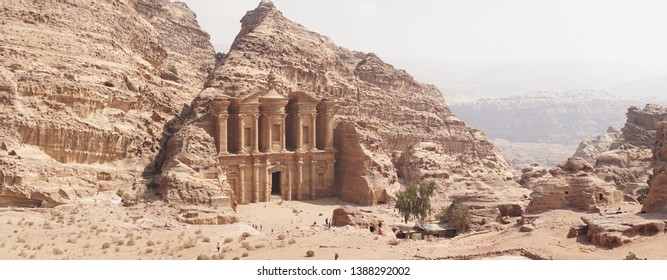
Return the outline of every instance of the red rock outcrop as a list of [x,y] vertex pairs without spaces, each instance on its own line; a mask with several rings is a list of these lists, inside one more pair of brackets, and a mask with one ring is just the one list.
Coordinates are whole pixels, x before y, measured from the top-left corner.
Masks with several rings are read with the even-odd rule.
[[[417,82],[409,74],[384,62],[374,54],[351,51],[334,44],[331,40],[285,18],[270,1],[262,1],[257,8],[247,13],[241,21],[242,27],[230,50],[209,77],[205,87],[215,90],[199,96],[195,104],[203,104],[194,110],[207,114],[206,101],[216,96],[210,92],[215,92],[220,96],[240,97],[254,92],[266,90],[268,73],[274,73],[276,78],[275,90],[284,97],[295,91],[306,91],[318,97],[336,101],[338,107],[335,125],[334,141],[338,154],[336,161],[336,191],[344,200],[365,205],[390,201],[398,186],[397,169],[412,174],[429,173],[413,165],[416,159],[409,159],[407,154],[400,160],[402,153],[414,145],[424,142],[432,143],[438,147],[435,153],[448,159],[442,167],[443,172],[451,176],[457,174],[458,181],[473,182],[483,176],[499,178],[502,183],[513,176],[510,167],[496,148],[488,141],[482,132],[471,129],[451,113],[441,93],[433,86]],[[510,182],[497,187],[518,189],[516,183]]]
[[65,1],[37,1],[9,0],[0,2],[1,45],[0,53],[0,140],[9,151],[0,154],[0,206],[52,206],[70,202],[101,191],[114,191],[144,185],[151,185],[151,176],[159,170],[161,159],[158,155],[171,132],[168,128],[179,120],[185,104],[189,104],[201,89],[209,71],[215,66],[215,55],[207,34],[199,28],[194,13],[184,4],[166,0],[146,1],[142,0],[104,1],[77,0]]
[[[162,168],[161,176],[157,181],[163,199],[169,203],[178,205],[188,209],[183,217],[186,222],[194,223],[223,224],[237,221],[238,219],[233,211],[229,211],[229,206],[233,204],[231,200],[232,192],[218,163],[217,154],[213,138],[202,129],[192,126],[186,126],[175,134],[168,142],[167,148],[168,152]],[[205,206],[203,208],[214,208],[207,211],[196,211],[193,205]],[[218,211],[211,211],[218,208]]]
[[661,220],[657,220],[647,219],[639,216],[626,214],[619,214],[617,215],[595,215],[582,217],[583,222],[587,225],[588,229],[586,234],[590,242],[597,245],[610,248],[618,247],[631,242],[639,236],[652,236],[660,233],[664,233],[665,229],[665,222]]
[[667,108],[659,105],[648,104],[642,109],[633,106],[628,109],[626,123],[619,133],[612,131],[595,139],[582,142],[574,155],[582,155],[594,164],[596,175],[608,182],[613,182],[618,189],[641,199],[643,189],[647,188],[647,182],[651,173],[651,161],[656,134],[656,126],[659,121],[667,119]]
[[667,122],[663,121],[657,124],[656,138],[657,137],[653,151],[653,174],[649,182],[649,192],[643,203],[642,212],[667,212]]
[[534,212],[555,209],[571,208],[591,212],[600,212],[600,207],[608,205],[612,205],[624,201],[625,197],[624,193],[617,190],[613,184],[606,182],[595,176],[594,171],[592,166],[582,158],[572,157],[562,164],[550,171],[551,177],[545,177],[527,186],[532,189],[531,199],[530,203],[526,209],[527,212]]
[[333,211],[332,218],[332,225],[337,226],[347,226],[347,225],[363,227],[368,227],[371,225],[378,226],[383,220],[377,217],[371,213],[363,212],[359,209],[355,207],[347,206],[337,208]]

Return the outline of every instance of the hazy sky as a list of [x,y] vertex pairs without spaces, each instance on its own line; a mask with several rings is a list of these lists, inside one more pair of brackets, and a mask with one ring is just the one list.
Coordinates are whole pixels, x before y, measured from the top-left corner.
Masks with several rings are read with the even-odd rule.
[[[442,0],[438,1],[358,0],[274,0],[275,5],[290,19],[316,32],[329,37],[338,44],[350,49],[376,53],[382,57],[407,58],[427,58],[443,60],[476,61],[545,60],[582,60],[606,62],[623,62],[667,65],[667,0],[563,0],[553,1],[521,0]],[[229,0],[221,1],[199,0],[184,0],[198,16],[198,21],[211,36],[212,44],[229,46],[240,29],[239,21],[246,11],[254,9],[260,0]]]

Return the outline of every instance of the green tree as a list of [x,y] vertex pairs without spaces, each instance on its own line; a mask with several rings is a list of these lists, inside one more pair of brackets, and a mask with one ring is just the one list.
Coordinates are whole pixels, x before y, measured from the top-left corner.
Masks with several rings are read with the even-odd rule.
[[428,182],[422,182],[418,184],[409,184],[404,190],[397,193],[396,207],[403,217],[406,224],[411,216],[418,220],[421,225],[423,223],[431,212],[431,206],[430,199],[433,195],[435,188],[435,182],[430,181]]

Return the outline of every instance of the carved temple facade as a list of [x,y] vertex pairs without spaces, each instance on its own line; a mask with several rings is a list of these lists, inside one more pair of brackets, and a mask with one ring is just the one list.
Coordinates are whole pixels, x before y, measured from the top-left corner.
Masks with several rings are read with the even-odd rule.
[[269,74],[269,90],[238,98],[220,98],[213,100],[214,125],[215,129],[214,137],[216,142],[220,165],[227,173],[227,179],[234,193],[237,203],[269,202],[272,196],[279,196],[286,200],[301,200],[316,199],[334,196],[334,167],[336,151],[333,145],[333,124],[334,102],[324,99],[319,99],[305,92],[293,92],[287,97],[280,95],[273,87],[275,77]]

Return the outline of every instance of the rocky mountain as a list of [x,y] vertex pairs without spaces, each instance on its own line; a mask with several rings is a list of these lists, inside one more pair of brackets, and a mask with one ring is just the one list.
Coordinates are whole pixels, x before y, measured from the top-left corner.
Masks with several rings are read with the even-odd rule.
[[605,134],[590,140],[582,141],[574,156],[580,156],[594,164],[596,174],[603,179],[614,183],[616,187],[628,193],[637,195],[637,192],[647,187],[647,182],[652,172],[652,166],[653,150],[656,144],[656,130],[659,122],[667,119],[667,108],[659,105],[649,104],[642,109],[635,107],[630,107],[627,111],[627,120],[625,126],[619,131],[610,130]]
[[602,133],[610,126],[620,127],[624,120],[623,115],[619,113],[631,106],[642,105],[647,103],[641,99],[628,97],[601,90],[581,90],[538,92],[508,97],[483,99],[470,102],[460,102],[452,104],[452,110],[462,119],[474,127],[485,131],[490,138],[499,138],[518,143],[542,143],[575,144],[580,141]]
[[[334,119],[334,143],[337,150],[335,189],[343,200],[365,205],[383,201],[397,190],[400,182],[438,179],[443,198],[453,199],[457,194],[446,190],[467,187],[469,193],[473,182],[480,184],[475,195],[465,196],[472,200],[488,196],[490,202],[501,200],[508,203],[517,203],[525,192],[512,181],[512,169],[499,152],[486,138],[483,132],[471,129],[451,113],[442,95],[434,86],[423,84],[415,80],[407,73],[384,62],[374,54],[352,51],[336,45],[329,39],[285,18],[270,1],[262,1],[256,9],[248,12],[241,21],[243,27],[228,52],[209,77],[204,91],[193,101],[193,112],[186,125],[200,127],[210,133],[214,131],[210,100],[223,97],[241,97],[268,90],[267,80],[270,73],[274,73],[276,93],[286,98],[291,92],[302,91],[337,102],[337,114]],[[436,165],[423,164],[427,153],[442,158]],[[495,193],[502,191],[510,193],[498,198]]]
[[53,206],[74,201],[103,191],[123,193],[125,203],[130,203],[145,196],[154,196],[152,175],[159,171],[167,141],[181,116],[186,114],[191,101],[201,90],[208,74],[215,64],[215,54],[207,33],[199,27],[195,15],[185,4],[162,0],[113,0],[98,1],[82,0],[48,1],[7,0],[0,3],[0,133],[0,206]]

